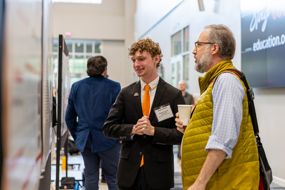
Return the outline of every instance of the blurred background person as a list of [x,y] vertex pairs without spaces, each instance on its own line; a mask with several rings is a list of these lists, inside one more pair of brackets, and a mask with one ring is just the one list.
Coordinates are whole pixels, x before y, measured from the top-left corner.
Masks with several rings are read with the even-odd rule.
[[179,81],[178,86],[178,87],[181,91],[184,99],[185,100],[185,104],[191,105],[194,104],[195,100],[193,95],[187,92],[187,85],[186,81],[183,80]]
[[87,64],[87,74],[90,76],[77,82],[72,85],[67,107],[65,120],[68,128],[75,142],[83,157],[85,168],[85,190],[98,190],[99,173],[100,163],[109,189],[110,190],[117,190],[116,179],[117,168],[119,156],[120,146],[118,140],[112,139],[104,136],[102,131],[103,125],[110,109],[116,98],[120,90],[120,84],[107,78],[107,60],[102,56],[96,56],[88,59]]

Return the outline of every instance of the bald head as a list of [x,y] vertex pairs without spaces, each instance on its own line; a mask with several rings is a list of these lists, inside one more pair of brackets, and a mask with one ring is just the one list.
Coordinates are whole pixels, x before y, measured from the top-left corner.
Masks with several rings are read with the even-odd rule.
[[186,81],[182,80],[180,81],[179,81],[178,85],[179,89],[183,92],[186,91],[187,85]]

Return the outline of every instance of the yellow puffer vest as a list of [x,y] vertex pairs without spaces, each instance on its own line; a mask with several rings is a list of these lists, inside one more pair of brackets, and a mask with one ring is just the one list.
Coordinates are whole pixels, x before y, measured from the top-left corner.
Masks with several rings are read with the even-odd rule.
[[[207,155],[205,148],[211,132],[213,116],[212,90],[214,82],[217,76],[229,69],[234,69],[231,61],[227,60],[219,63],[209,70],[203,78],[200,78],[200,82],[201,96],[196,106],[189,123],[184,134],[182,144],[182,172],[183,190],[185,190],[194,183],[202,167]],[[259,186],[259,165],[257,147],[250,116],[248,110],[248,102],[246,94],[243,103],[243,115],[238,142],[233,150],[232,156],[231,160],[226,158],[211,178],[207,185],[207,190],[231,190],[235,189],[240,190],[257,190]],[[242,87],[246,90],[245,86]]]

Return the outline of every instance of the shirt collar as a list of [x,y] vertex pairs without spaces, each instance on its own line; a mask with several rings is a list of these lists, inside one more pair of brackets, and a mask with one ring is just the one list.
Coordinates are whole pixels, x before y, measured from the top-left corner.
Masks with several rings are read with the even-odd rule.
[[[154,80],[149,83],[150,89],[152,90],[156,88],[158,84],[159,80],[159,76],[157,76]],[[142,79],[140,79],[141,87],[142,91],[143,89],[146,84]]]

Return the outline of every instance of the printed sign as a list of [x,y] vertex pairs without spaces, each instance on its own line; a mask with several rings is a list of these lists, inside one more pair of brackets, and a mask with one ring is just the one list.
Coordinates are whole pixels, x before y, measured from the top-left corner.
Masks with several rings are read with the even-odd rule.
[[285,1],[279,0],[272,1],[264,0],[250,0],[252,1],[242,0],[241,3],[241,50],[242,70],[246,75],[252,87],[285,87],[285,77],[284,73],[285,69],[285,30]]

